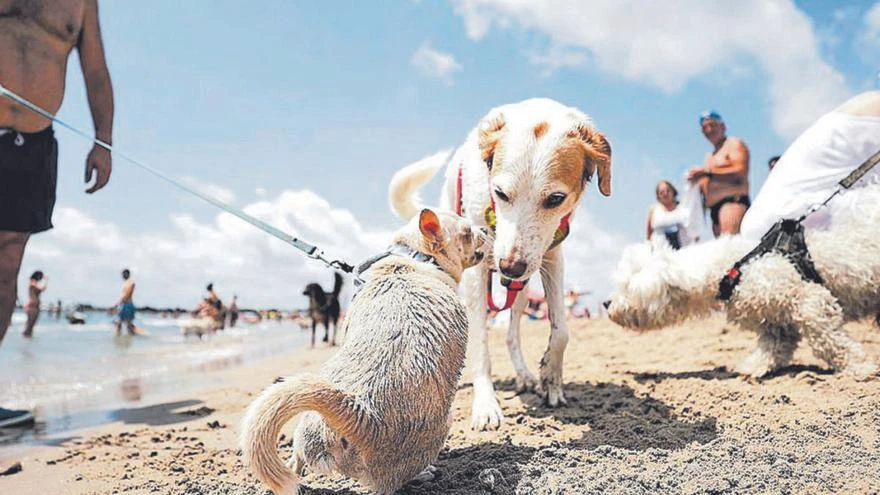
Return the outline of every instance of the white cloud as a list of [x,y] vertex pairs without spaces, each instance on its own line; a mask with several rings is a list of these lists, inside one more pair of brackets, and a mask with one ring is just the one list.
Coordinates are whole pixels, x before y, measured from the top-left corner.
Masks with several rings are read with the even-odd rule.
[[545,68],[541,75],[544,77],[548,77],[561,68],[582,66],[586,64],[588,60],[588,55],[583,52],[563,49],[559,47],[553,47],[544,53],[532,51],[528,55],[529,62],[535,65],[541,66]]
[[[51,278],[46,300],[62,299],[69,303],[80,301],[109,306],[116,300],[121,285],[120,270],[129,267],[137,283],[136,302],[140,304],[194,306],[208,281],[214,281],[222,298],[229,298],[236,292],[243,306],[303,307],[308,303],[301,293],[307,283],[315,281],[329,289],[332,285],[332,272],[320,262],[310,259],[291,246],[269,236],[228,213],[220,213],[206,223],[186,214],[173,214],[170,218],[172,228],[162,232],[132,234],[111,223],[103,223],[74,208],[59,206],[54,214],[55,229],[31,239],[22,268],[22,277],[40,268]],[[246,205],[245,211],[268,223],[318,246],[331,258],[339,258],[355,263],[381,250],[391,238],[391,232],[367,230],[350,211],[332,208],[325,199],[310,191],[285,191],[275,197]],[[350,294],[351,280],[347,278],[345,291]]]
[[[46,301],[61,299],[66,303],[85,302],[108,306],[117,300],[121,284],[120,271],[129,267],[137,283],[136,304],[159,306],[194,306],[209,281],[214,282],[221,296],[226,300],[237,292],[242,306],[304,308],[307,302],[301,291],[308,282],[316,281],[329,290],[332,285],[332,272],[319,262],[308,258],[298,250],[265,234],[228,213],[220,213],[208,222],[200,221],[188,214],[178,213],[170,215],[171,229],[161,232],[131,234],[113,223],[99,221],[77,209],[60,206],[56,209],[53,230],[32,238],[27,249],[20,277],[24,278],[37,269],[43,270],[51,279]],[[275,197],[244,206],[246,212],[276,227],[322,248],[329,257],[355,263],[385,248],[393,232],[368,230],[350,211],[333,208],[325,199],[310,191],[284,191]],[[604,231],[597,226],[590,211],[582,207],[574,217],[571,234],[563,244],[566,260],[566,286],[592,291],[591,306],[611,292],[610,274],[628,240],[619,234]],[[352,290],[351,279],[347,276],[343,297],[347,299]],[[539,290],[540,280],[532,282]]]
[[[120,272],[124,268],[130,268],[137,283],[135,302],[141,305],[193,307],[202,295],[207,282],[214,282],[222,298],[228,299],[236,292],[243,307],[265,307],[304,308],[307,302],[301,291],[308,282],[316,281],[329,290],[332,284],[332,272],[321,263],[310,259],[293,247],[262,232],[229,213],[223,212],[205,220],[180,212],[169,215],[169,228],[156,232],[131,232],[131,227],[102,221],[78,209],[60,205],[55,209],[54,229],[31,238],[22,267],[21,282],[34,270],[41,269],[51,278],[45,301],[61,299],[68,305],[79,301],[108,306],[117,300],[121,286]],[[390,240],[393,232],[368,228],[350,210],[335,208],[324,198],[309,190],[286,190],[272,197],[262,190],[264,196],[242,207],[245,212],[281,230],[322,248],[330,258],[356,263],[384,249]],[[585,204],[574,216],[571,234],[562,246],[566,255],[566,286],[592,291],[591,308],[611,291],[610,273],[628,240],[618,233],[605,231],[597,225],[591,212]],[[418,163],[427,165],[445,161],[452,150],[442,150],[422,158]],[[350,277],[346,277],[343,296],[346,301],[352,290]],[[533,284],[537,290],[541,282],[536,279]]]
[[233,203],[237,197],[234,192],[227,188],[204,180],[189,176],[182,176],[179,181],[201,193],[214,198],[222,202],[229,204]]
[[[678,91],[694,79],[739,63],[743,57],[756,62],[768,77],[768,94],[774,130],[783,137],[793,138],[823,113],[840,104],[850,93],[841,74],[824,61],[819,51],[819,42],[811,20],[790,1],[751,0],[739,2],[665,2],[550,0],[531,2],[520,0],[455,0],[455,10],[464,20],[467,35],[474,40],[485,38],[494,24],[504,29],[516,26],[548,38],[550,47],[545,57],[531,55],[531,61],[553,68],[588,63],[604,71],[654,86],[668,92]],[[590,55],[581,57],[574,55],[585,51]]]
[[453,84],[453,78],[454,74],[462,69],[462,65],[456,61],[455,57],[451,54],[438,51],[432,48],[430,44],[426,42],[420,46],[412,56],[411,63],[419,72],[428,77],[440,80],[449,85]]
[[607,298],[613,288],[611,275],[619,260],[623,248],[633,242],[620,233],[605,231],[596,224],[592,212],[581,206],[574,216],[569,237],[562,244],[565,260],[565,288],[575,288],[579,291],[588,291],[592,292],[590,310],[595,311],[595,304]]

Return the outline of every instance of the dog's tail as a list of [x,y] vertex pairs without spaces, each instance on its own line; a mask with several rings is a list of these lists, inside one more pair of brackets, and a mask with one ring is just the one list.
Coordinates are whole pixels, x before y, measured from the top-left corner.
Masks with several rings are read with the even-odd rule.
[[360,432],[364,431],[366,416],[359,413],[354,403],[354,398],[336,388],[329,382],[313,374],[300,374],[281,379],[262,392],[250,405],[242,421],[240,444],[244,461],[256,475],[278,495],[292,495],[296,493],[300,473],[295,473],[283,463],[276,450],[276,443],[282,427],[299,413],[313,411],[318,412],[332,430],[355,445],[363,445]]
[[389,202],[392,210],[403,220],[408,220],[416,215],[422,207],[422,201],[417,192],[419,188],[429,181],[442,166],[446,164],[451,154],[451,150],[443,150],[420,160],[407,166],[395,173],[389,185]]
[[343,283],[343,277],[337,272],[334,273],[335,277],[334,287],[333,289],[332,296],[337,299],[341,291]]

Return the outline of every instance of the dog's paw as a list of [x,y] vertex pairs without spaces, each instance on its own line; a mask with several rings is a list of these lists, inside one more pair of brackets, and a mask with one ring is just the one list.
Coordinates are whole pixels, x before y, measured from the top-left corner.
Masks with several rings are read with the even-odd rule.
[[301,458],[295,454],[291,455],[286,464],[289,469],[293,472],[296,477],[300,477],[304,475],[305,467],[304,463]]
[[517,374],[515,382],[515,390],[517,395],[527,392],[534,392],[540,388],[537,380],[531,372],[526,371],[523,373]]
[[753,353],[735,367],[735,372],[748,378],[755,379],[761,378],[766,376],[773,372],[774,368],[768,355],[760,349],[756,349]]
[[433,481],[439,477],[439,469],[433,465],[429,465],[424,468],[425,469],[409,482],[411,483],[422,483],[429,482]]
[[473,430],[481,431],[486,430],[497,430],[500,426],[503,419],[503,413],[494,394],[483,397],[475,396],[472,408],[472,415],[471,426]]
[[540,395],[544,398],[544,403],[549,407],[554,408],[563,405],[567,405],[567,399],[565,398],[561,383],[549,383],[541,386],[539,390]]
[[877,365],[869,361],[859,361],[861,362],[850,363],[840,371],[841,373],[851,377],[858,381],[864,381],[873,380],[878,378],[878,369]]
[[539,388],[535,391],[544,399],[545,404],[550,407],[556,407],[560,405],[566,405],[567,401],[564,395],[562,384],[561,370],[555,369],[549,366],[545,366],[545,362],[542,359],[541,368],[541,380]]

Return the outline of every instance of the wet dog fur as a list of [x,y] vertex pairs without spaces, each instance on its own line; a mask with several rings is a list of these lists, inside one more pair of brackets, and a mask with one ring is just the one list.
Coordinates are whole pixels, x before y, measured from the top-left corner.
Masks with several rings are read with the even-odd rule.
[[[336,471],[356,479],[379,494],[390,494],[414,478],[429,479],[436,459],[444,443],[450,427],[451,405],[464,362],[467,336],[467,314],[455,291],[463,271],[481,261],[485,236],[459,217],[425,211],[395,235],[394,242],[434,257],[439,266],[393,254],[373,264],[368,279],[351,304],[343,324],[348,335],[339,350],[316,374],[304,373],[288,377],[269,387],[251,404],[243,420],[240,444],[246,465],[278,495],[296,494],[302,469],[320,472]],[[290,468],[281,463],[275,446],[283,425],[299,413],[304,413],[295,433]]]

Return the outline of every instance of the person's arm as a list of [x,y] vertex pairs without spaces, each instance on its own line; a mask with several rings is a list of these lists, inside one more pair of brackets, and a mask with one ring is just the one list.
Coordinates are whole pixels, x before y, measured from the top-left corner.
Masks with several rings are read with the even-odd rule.
[[[94,125],[96,138],[112,145],[112,138],[114,107],[112,86],[106,63],[98,18],[97,0],[87,0],[81,33],[77,45],[81,67],[86,87],[88,99]],[[96,173],[95,183],[85,192],[93,193],[104,187],[110,179],[112,164],[110,152],[96,143],[86,159],[85,180],[87,185]]]
[[646,240],[650,241],[652,236],[652,219],[653,207],[651,207],[648,214],[647,218],[646,233]]
[[119,307],[126,299],[130,299],[133,292],[134,287],[134,283],[126,283],[123,287],[120,297],[113,307]]

